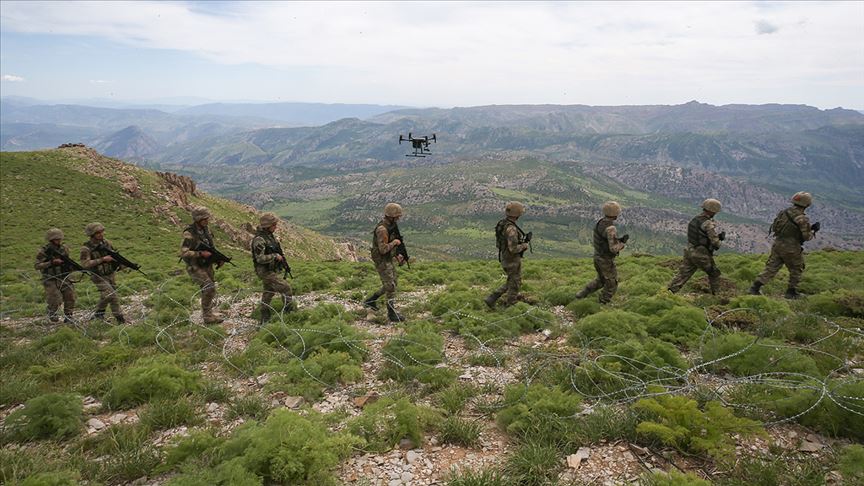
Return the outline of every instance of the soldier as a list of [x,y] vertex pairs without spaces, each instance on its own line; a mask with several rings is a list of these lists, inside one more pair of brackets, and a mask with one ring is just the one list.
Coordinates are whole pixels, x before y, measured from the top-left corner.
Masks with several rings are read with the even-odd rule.
[[202,243],[208,247],[213,247],[213,237],[208,228],[211,213],[206,207],[197,207],[192,210],[193,223],[184,230],[180,256],[187,265],[187,272],[193,280],[201,289],[202,320],[207,324],[218,323],[223,321],[221,314],[213,310],[216,295],[215,272],[210,258],[212,253],[206,250],[197,250]]
[[90,239],[82,244],[80,255],[81,266],[91,271],[91,279],[99,291],[100,298],[92,319],[105,320],[106,307],[110,304],[111,310],[118,325],[126,322],[121,310],[116,285],[115,274],[119,267],[111,256],[105,253],[104,249],[115,250],[110,242],[104,238],[105,227],[100,223],[94,222],[85,226],[85,233]]
[[576,299],[584,298],[601,288],[603,289],[599,298],[601,304],[609,303],[617,289],[618,283],[617,270],[614,259],[624,247],[630,235],[623,235],[619,240],[614,222],[621,213],[621,206],[616,201],[608,201],[601,206],[604,217],[596,223],[593,234],[594,259],[594,266],[598,276],[575,295]]
[[47,244],[40,249],[36,257],[35,268],[41,272],[43,286],[45,290],[47,305],[47,314],[51,322],[58,322],[60,318],[58,312],[61,301],[64,309],[64,322],[72,323],[74,309],[76,297],[73,282],[68,277],[71,270],[64,263],[62,259],[57,256],[58,253],[69,257],[69,248],[62,244],[64,233],[59,228],[52,228],[47,231],[45,237]]
[[521,263],[524,253],[528,249],[531,238],[531,233],[526,234],[515,222],[525,213],[525,206],[518,202],[509,202],[505,207],[505,218],[499,221],[496,226],[496,245],[498,249],[498,257],[502,267],[507,276],[507,281],[499,288],[491,293],[484,301],[488,307],[493,308],[500,297],[506,293],[505,306],[511,306],[518,300],[521,283]]
[[720,271],[713,260],[713,251],[720,249],[721,241],[725,240],[725,232],[717,233],[713,218],[721,209],[721,203],[715,199],[706,199],[702,204],[703,212],[692,219],[689,223],[687,233],[688,245],[684,250],[684,258],[677,274],[667,288],[673,293],[677,293],[698,269],[703,270],[708,276],[711,295],[715,294],[718,290]]
[[254,267],[257,276],[261,279],[264,288],[261,299],[259,324],[263,325],[270,319],[272,308],[270,304],[274,296],[278,293],[282,298],[282,311],[292,311],[294,307],[292,296],[292,290],[288,282],[277,274],[276,270],[286,264],[282,249],[274,234],[278,225],[278,219],[275,214],[268,212],[261,215],[256,233],[251,243],[251,247]]
[[[386,295],[388,318],[390,322],[401,322],[405,319],[395,310],[394,303],[397,280],[396,271],[393,262],[394,256],[392,251],[403,242],[396,236],[400,234],[397,223],[403,214],[403,208],[397,203],[388,203],[384,209],[384,217],[374,228],[371,252],[371,256],[382,283],[382,287],[363,302],[366,307],[377,310],[377,301],[382,295]],[[395,258],[400,266],[406,262],[401,254],[396,254]]]
[[812,204],[812,195],[806,192],[798,192],[791,198],[792,206],[779,212],[772,225],[770,232],[775,235],[775,240],[763,271],[755,280],[749,290],[751,295],[761,295],[760,289],[773,278],[785,263],[789,273],[789,282],[784,297],[788,299],[795,299],[800,297],[797,288],[804,270],[803,243],[812,239],[821,227],[819,222],[811,224],[804,210]]

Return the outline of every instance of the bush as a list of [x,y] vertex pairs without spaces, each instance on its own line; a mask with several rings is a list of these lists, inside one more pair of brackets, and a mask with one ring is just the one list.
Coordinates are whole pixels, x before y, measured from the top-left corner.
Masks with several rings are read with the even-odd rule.
[[646,325],[648,320],[644,316],[630,312],[618,310],[607,310],[581,319],[576,325],[568,341],[575,346],[581,346],[587,344],[597,347],[602,347],[609,344],[609,340],[626,340],[630,338],[641,339],[647,337]]
[[417,448],[423,444],[425,435],[440,419],[440,413],[430,408],[414,405],[406,398],[383,397],[374,403],[365,407],[361,415],[349,422],[348,431],[364,439],[366,443],[366,451],[379,452],[389,451],[403,439],[410,439]]
[[680,378],[684,370],[688,369],[688,365],[675,346],[655,338],[648,338],[642,342],[633,339],[607,347],[604,354],[600,358],[598,362],[604,369],[614,373],[622,373],[649,380],[674,380]]
[[173,459],[186,461],[205,452],[212,455],[212,466],[207,468],[191,467],[191,472],[176,477],[167,484],[176,485],[214,484],[219,485],[260,485],[265,483],[316,485],[334,485],[338,483],[330,471],[351,454],[353,448],[362,445],[363,441],[348,434],[330,432],[318,416],[304,417],[284,409],[275,411],[263,424],[252,422],[236,430],[232,436],[223,443],[201,436],[196,437],[195,442],[187,445],[184,453],[176,453]]
[[451,414],[458,414],[465,406],[468,400],[475,396],[478,392],[477,388],[470,384],[456,383],[438,392],[435,398],[437,404],[446,411]]
[[439,427],[439,438],[440,442],[472,447],[477,445],[482,428],[482,425],[478,422],[464,419],[454,416],[450,416],[445,419]]
[[381,373],[382,379],[394,379],[401,382],[410,382],[414,380],[430,385],[435,389],[441,388],[451,383],[455,378],[455,372],[449,369],[436,367],[444,358],[443,346],[444,340],[433,323],[419,322],[409,326],[406,332],[402,335],[392,337],[383,348],[382,353],[385,358],[385,364]]
[[674,307],[649,320],[647,328],[649,334],[668,342],[690,346],[698,342],[699,338],[705,333],[708,326],[704,311],[693,307]]
[[77,472],[71,471],[59,471],[57,472],[49,472],[39,473],[29,477],[19,484],[21,486],[75,486],[79,484],[80,476]]
[[557,477],[561,468],[561,463],[558,450],[553,446],[529,442],[521,445],[507,456],[503,469],[507,477],[515,484],[522,486],[536,486],[547,485]]
[[313,353],[325,349],[329,351],[348,353],[355,362],[362,362],[366,352],[364,342],[368,337],[350,324],[352,317],[340,306],[329,304],[321,304],[312,309],[297,311],[286,315],[284,322],[274,322],[262,328],[256,339],[287,352],[293,357],[304,359]]
[[821,376],[815,361],[801,351],[786,345],[779,341],[765,338],[761,339],[742,333],[732,333],[719,336],[709,341],[704,345],[702,353],[703,362],[709,362],[721,360],[711,366],[716,370],[727,370],[735,376],[749,376],[765,373],[799,373],[815,377]]
[[189,398],[182,398],[177,400],[157,400],[150,403],[146,409],[140,414],[140,423],[151,430],[156,430],[169,429],[183,425],[194,425],[200,423],[201,419],[197,414],[196,407]]
[[237,397],[231,402],[227,409],[226,420],[233,420],[240,417],[257,420],[262,420],[267,417],[270,410],[270,405],[260,395],[252,395]]
[[711,486],[710,482],[702,479],[692,473],[684,473],[673,470],[667,472],[658,472],[645,476],[641,484],[648,486]]
[[112,380],[112,386],[105,398],[105,403],[112,408],[130,407],[147,402],[154,399],[163,399],[176,398],[199,389],[198,374],[183,369],[176,365],[172,359],[168,358],[141,359],[123,374]]
[[505,388],[504,407],[497,413],[497,420],[500,426],[505,429],[507,433],[521,438],[528,436],[540,438],[552,434],[550,438],[560,435],[553,432],[561,429],[562,419],[572,419],[581,408],[581,398],[577,395],[541,385],[533,384],[527,387],[523,385],[512,385]]
[[65,439],[78,434],[82,427],[83,419],[83,407],[81,398],[72,394],[48,393],[27,401],[23,409],[18,410],[9,415],[4,423],[13,439],[21,441],[28,441],[36,439]]
[[486,469],[479,471],[474,471],[470,469],[464,469],[457,472],[453,472],[446,478],[446,486],[509,486],[513,484],[506,475],[502,472],[497,471],[493,469]]
[[748,390],[748,400],[758,403],[763,403],[766,408],[784,417],[796,417],[800,423],[818,430],[826,435],[847,437],[860,441],[864,440],[864,386],[864,381],[851,379],[847,381],[836,380],[827,382],[825,386],[831,397],[823,395],[821,383],[815,381],[811,383],[804,383],[796,390],[791,390],[764,387],[756,390]]
[[360,380],[363,376],[362,367],[346,352],[331,352],[326,349],[321,349],[302,360],[297,358],[290,358],[286,364],[278,364],[266,366],[257,369],[258,373],[265,372],[273,375],[267,385],[267,389],[283,391],[291,395],[299,395],[311,401],[319,399],[322,395],[324,388],[341,384],[348,384]]
[[844,479],[851,484],[864,484],[864,446],[857,444],[854,444],[844,447],[839,459],[838,465]]
[[825,292],[811,296],[807,300],[807,305],[810,311],[814,313],[826,316],[844,316],[860,318],[864,316],[864,292],[845,289],[832,292]]
[[[637,433],[647,438],[657,440],[665,445],[674,447],[686,452],[705,453],[718,460],[728,460],[734,457],[734,434],[746,436],[764,433],[759,423],[753,420],[737,417],[718,402],[705,403],[704,410],[700,410],[696,401],[683,396],[660,395],[655,398],[640,399],[633,407],[638,411],[645,411],[652,419],[641,422],[637,427]],[[661,389],[652,389],[656,393],[661,393]]]
[[603,307],[597,300],[585,298],[585,299],[574,300],[565,307],[573,313],[575,317],[580,318],[595,314],[602,311]]
[[208,466],[213,464],[218,458],[218,449],[227,439],[214,436],[212,431],[193,430],[188,436],[179,436],[174,444],[168,448],[165,459],[166,470],[190,460],[194,460],[196,464]]
[[743,295],[731,299],[729,305],[730,309],[739,308],[743,308],[750,309],[759,315],[762,319],[774,319],[791,314],[791,310],[786,302],[760,295]]

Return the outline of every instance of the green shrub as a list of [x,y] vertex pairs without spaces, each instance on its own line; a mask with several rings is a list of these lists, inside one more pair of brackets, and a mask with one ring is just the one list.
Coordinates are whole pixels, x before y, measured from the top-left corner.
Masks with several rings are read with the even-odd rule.
[[130,407],[156,399],[176,398],[197,390],[199,386],[197,373],[187,371],[176,365],[171,358],[148,358],[140,360],[121,375],[114,379],[110,390],[105,397],[105,403],[112,408]]
[[459,383],[455,383],[437,393],[435,397],[436,404],[446,411],[451,414],[457,414],[462,411],[468,401],[473,397],[477,395],[478,391],[476,387],[470,384]]
[[576,294],[580,289],[568,286],[559,286],[546,291],[542,295],[542,299],[550,305],[555,306],[561,305],[565,306],[574,300]]
[[195,406],[189,398],[181,398],[176,400],[166,400],[162,399],[152,401],[140,415],[140,423],[152,430],[170,429],[182,425],[196,425],[203,420],[199,417]]
[[230,404],[227,409],[226,420],[233,420],[240,417],[257,420],[262,420],[267,417],[270,410],[270,406],[264,398],[258,395],[251,395],[236,397]]
[[577,395],[554,388],[533,384],[527,387],[519,384],[508,386],[505,390],[504,405],[497,415],[497,420],[500,426],[505,429],[507,433],[521,438],[528,436],[541,436],[553,433],[556,429],[560,429],[561,420],[568,418],[572,419],[581,408],[581,398]]
[[9,415],[4,423],[13,439],[23,441],[28,441],[36,439],[64,439],[78,434],[82,427],[83,421],[83,407],[81,398],[72,394],[48,393],[27,401],[23,409],[18,410]]
[[447,368],[440,368],[435,366],[443,361],[444,355],[443,348],[444,340],[433,323],[426,322],[418,322],[409,326],[404,334],[392,337],[383,348],[382,353],[385,358],[385,364],[380,375],[384,379],[394,379],[401,382],[410,382],[414,380],[430,385],[435,389],[441,388],[451,383],[455,378],[455,372]]
[[759,295],[743,295],[731,299],[729,305],[729,309],[740,308],[750,309],[756,313],[763,319],[774,319],[789,315],[791,311],[787,303],[779,300]]
[[833,380],[826,383],[826,391],[831,396],[824,396],[820,381],[802,382],[798,389],[788,390],[783,388],[763,387],[750,388],[746,390],[748,400],[759,404],[783,417],[796,417],[799,422],[828,435],[848,437],[859,441],[864,440],[864,422],[861,418],[864,413],[864,381],[850,379],[845,381]]
[[647,328],[649,334],[668,342],[690,346],[698,342],[699,338],[706,332],[707,322],[704,311],[693,307],[674,307],[649,320]]
[[626,340],[630,338],[635,338],[639,339],[647,337],[647,318],[635,313],[618,310],[607,310],[592,315],[579,320],[569,338],[570,343],[576,346],[582,346],[586,344],[596,347],[602,347],[609,344],[609,340]]
[[196,465],[209,466],[219,459],[218,449],[227,439],[214,436],[213,432],[208,430],[194,430],[187,436],[180,436],[173,445],[168,448],[165,459],[166,470],[183,463],[187,461],[195,461]]
[[39,339],[34,346],[35,350],[46,355],[66,355],[73,354],[78,355],[87,354],[95,350],[96,344],[90,339],[70,327],[61,327],[54,332]]
[[676,308],[681,307],[685,307],[692,308],[688,302],[683,297],[666,292],[665,294],[645,297],[641,297],[633,299],[624,304],[623,308],[628,311],[633,312],[648,317],[654,317]]
[[[704,411],[699,409],[697,402],[684,396],[660,395],[655,398],[640,399],[633,407],[638,411],[642,411],[648,414],[651,419],[641,422],[637,427],[637,433],[647,438],[657,440],[665,445],[674,447],[686,452],[705,453],[718,460],[728,460],[734,457],[734,443],[733,433],[746,436],[764,433],[759,423],[753,420],[737,417],[718,402],[709,402],[705,404]],[[652,389],[656,394],[662,391],[658,389]]]
[[602,311],[603,307],[597,300],[585,298],[572,301],[572,302],[565,307],[573,313],[575,317],[580,318],[595,314]]
[[843,476],[843,478],[851,484],[864,484],[864,446],[857,444],[852,444],[843,448],[838,463],[839,469]]
[[825,292],[810,296],[807,300],[807,305],[810,311],[814,313],[826,316],[842,316],[855,317],[859,318],[864,317],[864,291],[843,289],[838,291]]
[[273,412],[264,424],[251,422],[239,428],[223,443],[202,437],[196,438],[198,444],[190,444],[184,453],[177,453],[173,460],[186,460],[206,452],[212,456],[212,466],[203,468],[194,466],[188,472],[174,478],[167,484],[176,485],[261,485],[265,483],[309,485],[336,485],[337,481],[330,471],[351,454],[353,448],[364,445],[362,440],[343,432],[331,432],[318,416],[303,417],[284,408]]
[[692,473],[684,473],[673,470],[667,472],[658,472],[645,476],[642,483],[648,486],[711,486],[710,482],[702,479]]
[[504,473],[491,468],[478,471],[474,471],[470,469],[466,469],[452,472],[446,479],[446,486],[510,486],[513,484]]
[[815,361],[801,351],[786,345],[779,341],[771,339],[760,339],[744,333],[733,333],[719,336],[706,342],[702,351],[703,362],[709,362],[721,360],[711,366],[716,370],[726,370],[737,376],[748,376],[764,373],[775,373],[780,372],[805,374],[814,377],[821,376]]
[[49,472],[39,473],[29,477],[20,483],[20,486],[75,486],[79,484],[80,474],[74,471],[59,471],[55,472]]
[[679,378],[684,370],[688,369],[688,365],[675,346],[655,338],[648,338],[643,341],[632,339],[622,343],[613,344],[605,349],[605,353],[598,359],[598,364],[612,373],[623,373],[644,379],[657,380],[674,380]]
[[528,442],[521,445],[506,457],[503,470],[507,477],[515,484],[522,486],[545,486],[556,479],[560,472],[562,464],[560,460],[559,453],[555,447],[550,445]]
[[348,431],[364,439],[366,443],[366,450],[377,452],[389,451],[403,439],[409,439],[418,447],[423,444],[425,435],[440,419],[440,414],[436,411],[426,407],[414,405],[406,398],[398,398],[384,397],[365,407],[361,415],[349,422]]
[[472,447],[477,446],[482,428],[482,424],[476,421],[462,419],[455,416],[449,416],[439,425],[439,438],[440,442]]
[[798,453],[771,447],[767,453],[741,457],[737,460],[734,468],[729,474],[715,478],[715,483],[719,486],[824,486],[826,482],[825,465],[817,458],[802,457]]
[[290,358],[286,364],[273,364],[257,368],[256,373],[271,373],[271,378],[266,386],[268,390],[274,390],[283,391],[290,395],[297,395],[302,396],[311,401],[319,399],[323,394],[323,390],[328,387],[356,382],[362,378],[363,370],[350,354],[343,352],[331,352],[323,348],[318,351],[308,355],[306,359]]
[[361,362],[366,354],[366,349],[363,343],[368,337],[350,324],[352,317],[340,306],[329,304],[321,304],[313,308],[290,313],[285,316],[284,322],[273,322],[260,330],[256,339],[286,351],[292,356],[304,359],[313,353],[325,349],[329,351],[347,353],[357,362]]

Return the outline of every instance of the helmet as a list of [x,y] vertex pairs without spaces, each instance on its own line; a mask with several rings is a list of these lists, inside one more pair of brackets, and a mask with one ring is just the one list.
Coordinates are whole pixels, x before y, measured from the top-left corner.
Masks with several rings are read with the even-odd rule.
[[603,204],[602,209],[603,215],[607,217],[616,217],[620,215],[622,209],[619,203],[615,201],[608,201]]
[[402,216],[403,212],[402,208],[399,204],[395,203],[389,203],[385,205],[384,212],[385,216],[393,218]]
[[791,201],[794,205],[799,206],[805,208],[809,207],[812,203],[812,195],[807,192],[798,192],[792,197]]
[[202,220],[211,218],[211,213],[206,207],[200,206],[192,209],[191,213],[194,221],[196,223]]
[[719,213],[721,210],[721,202],[715,199],[710,198],[703,201],[702,205],[702,209],[715,213]]
[[508,203],[505,207],[505,212],[506,216],[517,217],[517,218],[521,216],[526,212],[526,208],[522,203],[513,201]]
[[61,229],[55,228],[51,228],[46,232],[45,239],[49,242],[53,240],[60,239],[62,240],[65,237]]
[[97,233],[106,229],[102,224],[97,222],[93,222],[86,226],[84,231],[87,236],[92,236]]
[[278,217],[274,213],[270,212],[265,212],[260,216],[259,223],[260,226],[266,228],[278,223]]

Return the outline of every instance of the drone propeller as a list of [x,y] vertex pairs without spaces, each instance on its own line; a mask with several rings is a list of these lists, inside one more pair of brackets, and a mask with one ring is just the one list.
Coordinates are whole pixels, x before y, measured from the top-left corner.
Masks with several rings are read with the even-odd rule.
[[432,137],[432,141],[436,143],[437,143],[437,139],[436,134],[433,133]]
[[401,134],[400,133],[399,140],[399,141],[400,146],[402,142],[406,140],[406,138],[405,140]]

